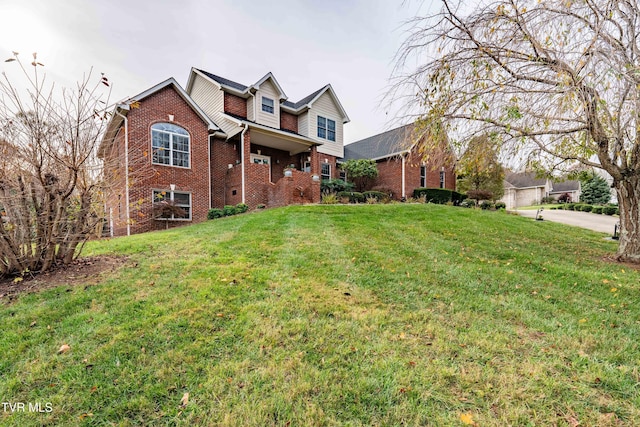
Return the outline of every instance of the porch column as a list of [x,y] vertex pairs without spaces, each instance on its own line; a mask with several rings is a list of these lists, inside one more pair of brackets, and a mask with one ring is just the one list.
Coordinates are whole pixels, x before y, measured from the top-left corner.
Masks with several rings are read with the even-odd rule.
[[[311,160],[311,175],[320,177],[320,173],[319,154],[317,150],[317,146],[313,145],[311,148],[310,156]],[[321,200],[321,191],[320,180],[316,181],[312,181],[311,189],[312,193],[312,203],[319,203]]]

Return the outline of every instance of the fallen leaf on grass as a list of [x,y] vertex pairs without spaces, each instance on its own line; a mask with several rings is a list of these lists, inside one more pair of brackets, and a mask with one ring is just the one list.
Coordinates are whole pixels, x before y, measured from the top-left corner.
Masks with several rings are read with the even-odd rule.
[[461,420],[463,424],[468,425],[476,425],[476,424],[473,419],[473,415],[472,414],[464,413],[462,414],[460,414],[460,420]]
[[184,407],[188,404],[189,398],[189,393],[187,392],[185,393],[184,393],[182,398],[180,402],[180,406]]
[[59,354],[63,354],[70,350],[70,346],[66,344],[64,344],[59,348],[58,353]]

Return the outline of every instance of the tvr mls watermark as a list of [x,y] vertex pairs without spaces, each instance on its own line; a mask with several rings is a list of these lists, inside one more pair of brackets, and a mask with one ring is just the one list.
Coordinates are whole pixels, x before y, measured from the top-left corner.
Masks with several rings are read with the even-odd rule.
[[2,406],[3,412],[7,413],[22,412],[49,413],[53,412],[53,407],[52,403],[48,402],[1,402]]

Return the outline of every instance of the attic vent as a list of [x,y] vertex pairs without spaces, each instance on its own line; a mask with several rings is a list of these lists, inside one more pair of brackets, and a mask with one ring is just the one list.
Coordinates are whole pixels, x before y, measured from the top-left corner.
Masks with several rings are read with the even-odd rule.
[[172,122],[174,121],[174,115],[170,114],[168,116],[169,121]]

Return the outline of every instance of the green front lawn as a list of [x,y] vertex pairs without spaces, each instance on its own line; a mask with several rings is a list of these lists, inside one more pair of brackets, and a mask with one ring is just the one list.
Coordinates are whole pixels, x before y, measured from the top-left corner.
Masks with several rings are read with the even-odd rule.
[[[3,402],[50,403],[51,412],[2,412],[1,425],[197,425],[248,426],[419,425],[540,426],[637,425],[640,415],[640,305],[640,272],[602,259],[615,252],[615,245],[600,234],[548,222],[536,222],[509,214],[443,206],[383,205],[287,207],[225,218],[186,228],[91,243],[85,254],[118,254],[130,257],[125,267],[110,273],[97,286],[65,286],[20,297],[16,303],[0,305],[0,392]],[[71,349],[58,353],[63,343]]]

